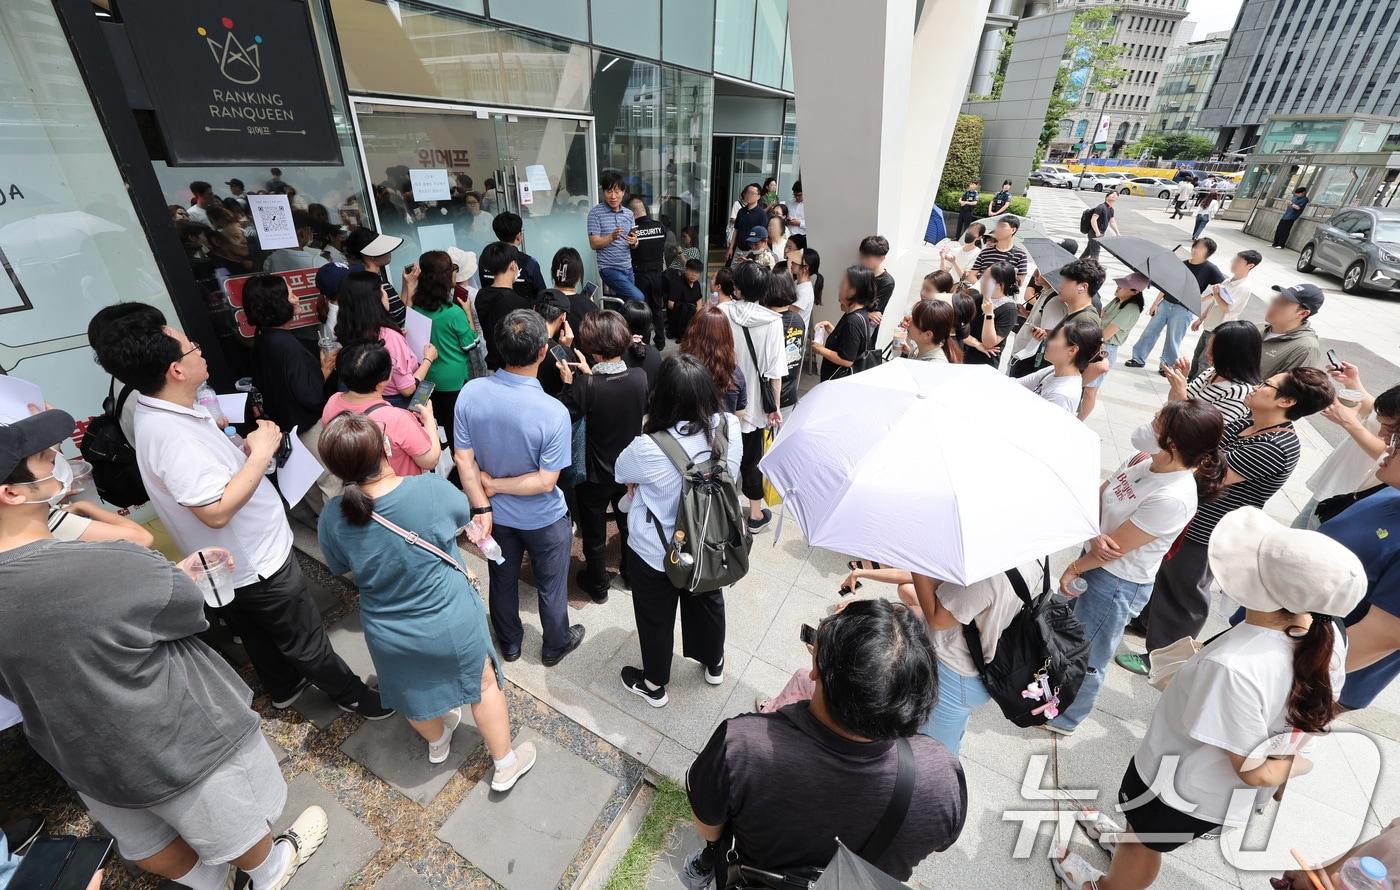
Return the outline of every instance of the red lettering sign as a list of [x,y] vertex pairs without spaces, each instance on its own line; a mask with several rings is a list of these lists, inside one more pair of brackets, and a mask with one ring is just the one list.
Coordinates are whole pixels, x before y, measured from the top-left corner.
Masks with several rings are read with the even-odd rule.
[[[315,284],[317,267],[272,273],[286,280],[293,296],[298,300],[298,308],[288,328],[309,327],[320,323],[319,306],[321,295]],[[243,306],[243,287],[253,274],[227,277],[223,283],[224,294],[234,312],[241,336],[252,340],[256,329],[248,322]]]

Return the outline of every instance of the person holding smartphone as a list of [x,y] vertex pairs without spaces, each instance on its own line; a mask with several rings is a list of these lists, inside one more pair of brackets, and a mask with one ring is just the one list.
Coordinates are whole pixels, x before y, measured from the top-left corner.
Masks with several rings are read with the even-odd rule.
[[331,395],[320,420],[323,428],[334,418],[344,413],[366,414],[383,428],[388,461],[398,476],[407,478],[433,470],[439,462],[441,451],[433,402],[430,398],[420,400],[413,411],[388,404],[384,397],[391,374],[389,353],[378,341],[358,341],[342,349],[337,360],[338,377],[348,390]]

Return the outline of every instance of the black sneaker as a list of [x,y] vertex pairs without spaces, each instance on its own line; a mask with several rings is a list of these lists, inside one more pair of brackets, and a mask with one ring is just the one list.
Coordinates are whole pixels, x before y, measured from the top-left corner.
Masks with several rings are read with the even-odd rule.
[[569,641],[565,648],[555,656],[542,656],[542,662],[545,667],[554,667],[569,654],[578,648],[585,636],[585,629],[583,625],[579,624],[570,627]]
[[508,663],[517,661],[521,656],[521,649],[517,649],[513,651],[502,651],[501,656],[502,660]]
[[607,602],[609,597],[608,585],[615,573],[606,573],[608,580],[601,588],[592,587],[587,577],[586,569],[580,569],[575,578],[578,587],[587,593],[593,603],[602,605]]
[[750,517],[746,520],[748,530],[752,535],[762,531],[768,527],[772,520],[772,512],[768,509],[763,507],[761,518],[756,520]]
[[12,854],[21,854],[32,841],[39,836],[45,825],[45,821],[42,816],[34,815],[27,815],[16,819],[0,827],[5,836],[8,847]]
[[665,687],[653,689],[647,687],[642,670],[638,668],[629,666],[622,668],[620,675],[625,688],[639,696],[654,708],[665,707],[669,701]]
[[722,684],[724,679],[724,660],[722,657],[716,666],[705,666],[705,680],[707,684],[714,686],[718,686]]
[[309,681],[303,677],[291,692],[279,698],[275,696],[272,702],[274,709],[283,710],[290,708],[310,685]]
[[1133,368],[1141,368],[1145,367],[1145,363],[1137,360],[1134,358],[1130,358],[1124,362],[1124,367]]
[[379,721],[392,717],[396,713],[395,709],[386,707],[382,704],[378,690],[367,686],[367,692],[359,701],[350,704],[338,703],[338,707],[344,712],[358,714],[371,721]]

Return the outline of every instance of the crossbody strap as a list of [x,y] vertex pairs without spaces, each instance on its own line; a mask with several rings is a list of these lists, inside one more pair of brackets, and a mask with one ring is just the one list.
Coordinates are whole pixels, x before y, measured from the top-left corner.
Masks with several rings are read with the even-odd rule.
[[387,519],[377,512],[372,512],[371,517],[376,523],[398,535],[411,545],[418,547],[431,553],[447,563],[470,581],[470,576],[465,568],[453,557],[416,533],[407,531]]
[[[986,665],[980,632],[974,619],[963,626],[964,639],[967,644],[971,657],[980,677],[985,671]],[[1006,569],[1005,575],[1025,608],[1032,607],[1032,602],[1028,586],[1017,568]],[[1045,576],[1046,591],[1048,589],[1048,571]]]
[[390,407],[387,402],[381,401],[368,406],[362,414],[366,416],[381,408]]
[[915,782],[915,772],[912,748],[907,738],[899,737],[895,743],[898,761],[896,781],[890,802],[872,834],[858,854],[869,863],[875,863],[886,851],[905,820],[911,804]]
[[754,365],[755,371],[760,383],[759,388],[761,402],[765,413],[771,413],[776,410],[776,406],[772,404],[774,400],[772,390],[763,374],[759,364],[751,334],[747,327],[742,327],[749,352]]

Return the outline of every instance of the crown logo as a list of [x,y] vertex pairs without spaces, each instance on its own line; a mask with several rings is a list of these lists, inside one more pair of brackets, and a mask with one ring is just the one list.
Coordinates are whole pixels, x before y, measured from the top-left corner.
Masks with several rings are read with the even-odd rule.
[[227,32],[221,41],[210,35],[208,29],[201,26],[196,29],[198,35],[206,41],[222,75],[231,82],[243,85],[251,85],[260,81],[260,47],[263,41],[262,35],[254,35],[252,44],[244,44],[233,32],[234,23],[230,17],[223,17],[220,22]]

